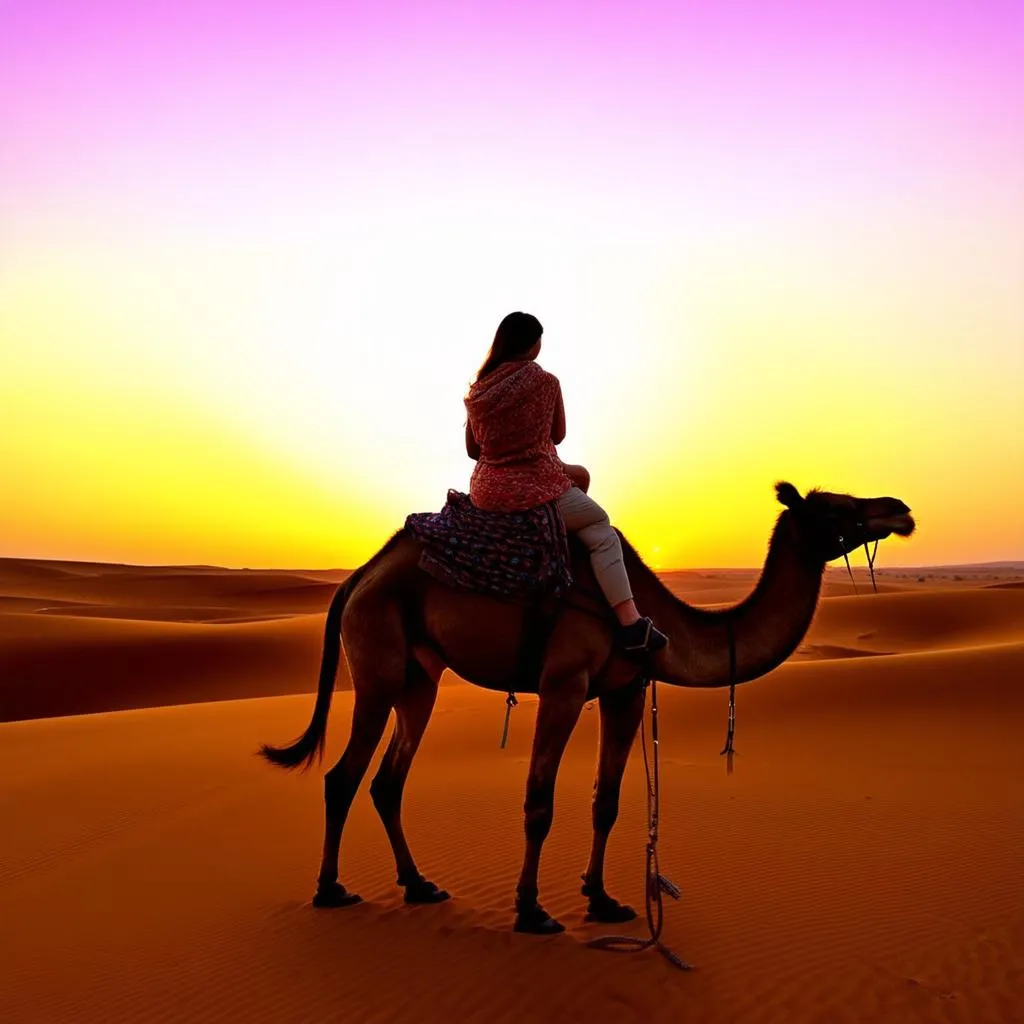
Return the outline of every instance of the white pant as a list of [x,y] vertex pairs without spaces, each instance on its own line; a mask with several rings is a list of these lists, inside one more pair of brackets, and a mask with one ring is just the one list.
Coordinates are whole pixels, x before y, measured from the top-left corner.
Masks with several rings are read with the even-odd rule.
[[574,486],[556,499],[557,507],[564,521],[567,533],[577,535],[589,550],[593,567],[598,584],[612,607],[632,598],[632,592],[624,564],[622,549],[618,534],[611,528],[607,513],[582,490]]

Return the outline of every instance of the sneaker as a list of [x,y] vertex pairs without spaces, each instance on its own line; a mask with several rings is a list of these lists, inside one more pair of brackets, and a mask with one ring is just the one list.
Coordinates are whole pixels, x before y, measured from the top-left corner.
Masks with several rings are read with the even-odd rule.
[[669,640],[667,636],[656,628],[650,618],[643,617],[628,626],[620,627],[618,638],[620,647],[625,653],[634,654],[645,654],[654,653],[663,649],[668,645]]

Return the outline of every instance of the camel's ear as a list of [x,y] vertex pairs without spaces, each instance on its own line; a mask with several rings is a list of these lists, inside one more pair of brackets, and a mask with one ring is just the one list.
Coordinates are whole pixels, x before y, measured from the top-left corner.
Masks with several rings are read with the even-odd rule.
[[780,482],[776,484],[776,492],[778,501],[792,510],[802,504],[804,500],[795,487],[790,482]]

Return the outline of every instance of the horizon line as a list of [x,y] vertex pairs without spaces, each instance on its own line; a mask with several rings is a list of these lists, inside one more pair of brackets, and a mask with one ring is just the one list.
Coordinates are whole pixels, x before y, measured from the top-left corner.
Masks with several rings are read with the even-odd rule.
[[[0,562],[48,562],[58,564],[90,566],[106,566],[141,569],[216,569],[229,571],[288,572],[350,573],[360,567],[240,566],[221,565],[210,563],[139,563],[28,556],[0,555]],[[908,571],[913,570],[1008,568],[1018,568],[1024,571],[1024,558],[1007,558],[974,562],[949,562],[929,564],[920,563],[903,565],[892,564],[875,568],[875,574],[898,570]],[[679,572],[741,572],[760,571],[764,566],[751,565],[747,566],[697,566],[649,567],[657,574]],[[867,565],[852,564],[852,570],[867,572]],[[830,562],[825,565],[826,571],[833,568],[845,570],[845,566],[837,566]]]

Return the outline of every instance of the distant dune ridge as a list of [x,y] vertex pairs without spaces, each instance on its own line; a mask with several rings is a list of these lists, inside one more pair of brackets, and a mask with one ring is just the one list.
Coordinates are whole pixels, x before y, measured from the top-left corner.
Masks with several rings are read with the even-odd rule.
[[[315,690],[326,606],[348,570],[225,569],[212,566],[144,566],[0,558],[0,721],[304,692]],[[882,604],[869,606],[833,600],[871,590],[864,567],[855,568],[856,585],[841,566],[828,571],[818,618],[794,660],[883,654],[938,645],[953,646],[956,637],[972,643],[1013,631],[1024,615],[1024,563],[881,570],[877,575]],[[676,595],[695,604],[716,606],[737,602],[752,588],[760,570],[713,569],[668,572],[660,575]],[[1022,591],[1019,595],[981,593],[985,590]],[[338,686],[348,688],[344,668]]]
[[[309,906],[321,834],[322,788],[318,780],[275,773],[252,755],[259,742],[287,740],[307,723],[318,671],[326,605],[347,571],[151,567],[0,558],[0,814],[0,905],[4,1021],[249,1019],[261,1021],[584,1020],[1023,1022],[1024,1006],[1024,563],[881,569],[875,595],[862,565],[855,568],[857,595],[843,565],[830,567],[814,625],[790,663],[738,691],[736,772],[727,777],[719,753],[725,729],[726,691],[662,690],[662,870],[683,888],[683,901],[668,907],[665,940],[700,969],[678,976],[655,955],[615,956],[586,949],[583,942],[609,928],[583,924],[579,879],[588,848],[598,715],[584,712],[559,776],[554,828],[541,865],[546,907],[570,929],[554,940],[511,934],[511,897],[521,856],[521,809],[536,703],[529,697],[513,712],[509,748],[500,751],[503,700],[448,676],[406,791],[406,833],[426,872],[456,896],[448,905],[409,909],[401,903],[384,834],[364,787],[354,805],[342,850],[343,879],[368,900],[354,909],[320,913]],[[643,778],[634,751],[609,852],[609,892],[636,905],[642,902]],[[759,571],[706,569],[662,573],[672,592],[694,604],[729,605],[750,592]],[[338,757],[347,737],[352,697],[338,693],[328,729],[328,760]]]

